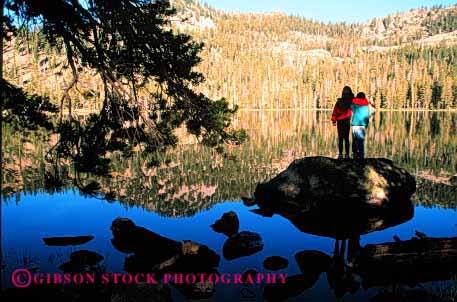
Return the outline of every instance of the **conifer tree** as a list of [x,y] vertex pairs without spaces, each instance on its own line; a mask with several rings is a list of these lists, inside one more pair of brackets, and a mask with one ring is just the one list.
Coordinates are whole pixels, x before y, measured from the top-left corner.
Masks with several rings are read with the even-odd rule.
[[[161,151],[170,146],[175,146],[178,140],[173,131],[183,125],[204,144],[220,149],[224,143],[240,143],[244,137],[244,132],[229,130],[232,116],[237,108],[230,108],[226,99],[212,100],[194,89],[204,81],[204,76],[194,69],[201,61],[199,55],[203,45],[192,40],[189,35],[177,33],[171,29],[170,20],[175,13],[168,0],[115,0],[109,1],[91,0],[83,2],[76,0],[46,0],[40,1],[26,0],[6,1],[6,7],[25,24],[39,23],[49,44],[63,43],[66,57],[72,72],[72,81],[68,84],[60,101],[61,116],[59,125],[60,141],[56,151],[62,156],[73,159],[79,169],[85,171],[95,170],[101,172],[106,171],[106,162],[103,158],[108,151],[121,151],[128,155],[134,146],[144,146],[148,152]],[[63,115],[64,103],[71,101],[70,92],[80,80],[80,67],[95,70],[103,83],[103,105],[101,110],[83,122],[71,116],[72,103],[68,104],[69,118],[65,120]],[[155,90],[139,94],[152,84]]]

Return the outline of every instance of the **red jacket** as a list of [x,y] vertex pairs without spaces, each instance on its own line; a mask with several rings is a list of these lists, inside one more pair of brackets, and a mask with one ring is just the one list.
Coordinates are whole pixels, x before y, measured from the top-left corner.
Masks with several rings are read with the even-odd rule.
[[354,98],[352,102],[352,104],[360,106],[369,106],[369,103],[367,99],[365,98]]
[[339,100],[336,104],[333,111],[331,120],[335,123],[336,122],[342,120],[348,119],[352,117],[352,111],[350,107],[346,109],[344,107],[341,100]]

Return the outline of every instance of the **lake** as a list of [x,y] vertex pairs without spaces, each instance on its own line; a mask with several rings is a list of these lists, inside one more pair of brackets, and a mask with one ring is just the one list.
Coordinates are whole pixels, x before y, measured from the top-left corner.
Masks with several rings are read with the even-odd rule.
[[[331,111],[244,111],[237,114],[233,125],[248,130],[249,140],[241,147],[229,146],[225,156],[194,144],[192,138],[183,135],[184,145],[163,155],[163,164],[156,166],[149,165],[149,155],[137,154],[127,161],[113,155],[113,171],[109,177],[96,177],[89,175],[75,175],[70,166],[59,166],[59,186],[53,185],[48,174],[49,164],[45,161],[47,141],[54,139],[47,133],[25,135],[4,129],[4,181],[2,189],[2,252],[5,268],[2,278],[2,286],[11,287],[11,275],[18,267],[43,272],[61,272],[60,266],[69,260],[71,253],[80,250],[88,250],[104,256],[100,265],[106,272],[125,272],[129,255],[119,250],[112,242],[111,224],[118,217],[129,218],[137,225],[176,241],[190,240],[206,246],[221,257],[217,271],[221,273],[243,273],[250,269],[266,273],[271,272],[263,267],[263,261],[269,256],[281,256],[288,260],[288,267],[279,271],[293,277],[305,275],[295,256],[302,251],[319,251],[335,261],[335,239],[301,231],[283,216],[265,217],[254,212],[241,201],[241,197],[251,195],[257,184],[268,180],[287,167],[294,159],[317,155],[333,157],[337,156],[336,129],[329,120]],[[388,158],[418,178],[418,190],[413,198],[414,212],[406,219],[383,230],[361,235],[358,243],[362,246],[382,244],[409,240],[417,236],[417,232],[432,238],[457,238],[457,190],[447,180],[457,172],[457,113],[445,112],[376,112],[367,135],[367,156]],[[317,273],[311,283],[287,301],[363,301],[386,293],[393,285],[388,279],[371,284],[355,273],[350,286],[339,288],[334,275],[328,271]],[[252,255],[230,260],[223,256],[223,247],[228,237],[213,231],[210,226],[225,213],[233,210],[239,218],[241,231],[260,233],[264,248]],[[413,288],[427,291],[444,298],[455,297],[457,269],[449,266],[449,271],[398,285],[406,290]],[[264,285],[217,285],[208,301],[263,301]],[[93,240],[78,246],[49,246],[44,243],[43,237],[80,236],[93,235]],[[171,290],[173,301],[184,301],[193,296],[172,286]],[[91,181],[98,184],[96,192],[86,190]]]

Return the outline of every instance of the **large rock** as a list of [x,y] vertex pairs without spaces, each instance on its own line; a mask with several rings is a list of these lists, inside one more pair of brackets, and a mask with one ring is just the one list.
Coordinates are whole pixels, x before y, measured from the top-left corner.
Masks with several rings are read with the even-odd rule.
[[415,179],[405,170],[395,166],[391,161],[385,159],[339,160],[323,157],[309,157],[294,161],[288,168],[268,183],[257,185],[255,197],[260,207],[269,207],[293,212],[327,208],[332,209],[338,208],[354,210],[362,207],[373,208],[379,208],[395,206],[399,203],[408,201],[416,189]]
[[114,238],[111,241],[114,247],[121,252],[129,254],[133,253],[140,256],[145,256],[150,258],[154,258],[158,261],[162,261],[168,259],[172,256],[179,253],[181,249],[181,243],[168,238],[163,237],[140,226],[136,226],[134,222],[129,219],[122,218],[118,218],[111,224],[111,230]]
[[[140,226],[136,226],[134,222],[128,219],[123,218],[119,218],[112,222],[111,228],[113,235],[112,243],[115,248],[124,253],[132,254],[125,259],[124,268],[128,273],[155,273],[157,278],[162,278],[165,273],[174,274],[218,274],[215,268],[220,264],[220,256],[206,246],[188,240],[182,242],[178,242],[155,233]],[[215,285],[208,282],[203,283],[177,284],[175,286],[180,292],[188,298],[196,300],[205,299],[209,299],[215,292]],[[168,300],[168,296],[164,296],[163,302]]]
[[193,273],[207,270],[209,271],[218,266],[220,261],[220,256],[206,246],[190,241],[178,242],[168,238],[159,235],[142,227],[136,226],[132,220],[121,218],[117,218],[112,224],[111,228],[113,235],[112,244],[118,250],[125,253],[134,254],[126,258],[125,265],[125,269],[129,272],[133,273],[154,271],[155,272],[177,272],[181,273],[186,272]]

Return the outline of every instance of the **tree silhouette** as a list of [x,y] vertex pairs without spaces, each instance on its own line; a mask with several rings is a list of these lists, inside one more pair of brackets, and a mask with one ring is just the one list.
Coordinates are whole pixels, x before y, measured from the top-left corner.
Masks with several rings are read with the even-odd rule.
[[[203,75],[193,70],[201,61],[199,53],[204,45],[193,41],[189,35],[175,33],[171,28],[171,19],[175,13],[168,0],[111,0],[107,1],[95,0],[80,1],[76,0],[46,0],[42,1],[24,0],[6,0],[6,8],[27,27],[39,23],[50,45],[60,43],[64,45],[68,64],[72,71],[72,81],[68,84],[60,101],[60,121],[58,129],[61,137],[58,148],[65,157],[70,157],[84,163],[85,170],[93,166],[93,154],[101,158],[109,151],[127,151],[138,145],[149,151],[162,151],[167,147],[176,145],[177,139],[174,130],[184,125],[190,133],[198,137],[202,143],[219,149],[225,143],[241,143],[245,132],[229,130],[232,116],[237,109],[229,107],[228,102],[224,99],[214,101],[197,91],[196,87],[204,81]],[[103,81],[104,99],[101,111],[82,121],[72,116],[69,93],[78,83],[81,68],[94,69]],[[64,103],[69,102],[68,118],[64,114]],[[84,154],[84,150],[92,152]]]

